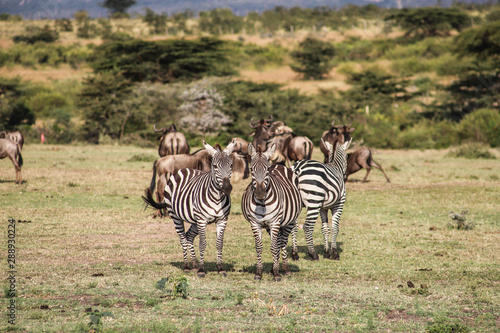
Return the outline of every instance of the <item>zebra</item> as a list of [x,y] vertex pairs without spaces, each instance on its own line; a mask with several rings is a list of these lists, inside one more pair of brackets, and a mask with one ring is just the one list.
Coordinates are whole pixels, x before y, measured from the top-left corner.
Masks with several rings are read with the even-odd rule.
[[286,275],[291,275],[286,247],[289,235],[296,224],[297,219],[301,212],[302,204],[298,187],[298,180],[296,176],[290,169],[280,165],[270,165],[269,158],[275,153],[276,145],[272,144],[265,152],[261,152],[260,147],[256,150],[253,144],[248,144],[248,152],[251,157],[251,170],[252,180],[243,194],[241,201],[242,212],[246,220],[250,222],[254,237],[257,255],[257,267],[255,279],[259,281],[262,277],[263,266],[262,261],[262,228],[265,228],[271,237],[271,250],[273,257],[273,272],[275,281],[282,281],[279,272],[279,258],[281,251],[283,263],[283,269]]
[[[307,209],[306,219],[303,227],[306,239],[308,255],[314,260],[318,260],[318,256],[315,251],[313,241],[313,232],[315,223],[319,214],[321,215],[322,225],[322,230],[324,241],[324,257],[339,260],[336,239],[339,231],[338,227],[340,218],[346,198],[346,192],[344,180],[347,164],[347,159],[346,152],[352,141],[352,139],[341,145],[337,142],[335,152],[333,157],[333,146],[324,140],[323,143],[329,151],[329,163],[325,164],[311,160],[303,160],[298,162],[292,166],[292,170],[297,174],[299,181],[299,188],[301,195],[303,204]],[[293,230],[292,239],[292,256],[293,260],[298,260],[297,241],[298,226]],[[329,232],[328,219],[328,210],[332,210],[331,243],[331,248],[329,248],[328,241]]]
[[[206,228],[208,224],[216,223],[216,229],[217,239],[216,243],[217,253],[217,268],[220,275],[227,276],[222,266],[222,260],[223,238],[231,205],[230,195],[232,188],[230,181],[232,170],[232,160],[229,156],[232,152],[235,145],[234,139],[223,151],[217,143],[215,148],[203,141],[204,147],[212,157],[211,172],[205,172],[198,170],[185,168],[181,169],[171,176],[165,188],[164,203],[155,203],[150,188],[146,189],[146,195],[143,199],[147,204],[157,209],[166,209],[173,221],[183,250],[184,260],[184,270],[189,272],[188,248],[199,277],[205,277],[204,258],[206,246]],[[199,242],[200,262],[197,261],[193,242],[198,233],[200,237]],[[184,222],[191,223],[189,230],[185,233]]]

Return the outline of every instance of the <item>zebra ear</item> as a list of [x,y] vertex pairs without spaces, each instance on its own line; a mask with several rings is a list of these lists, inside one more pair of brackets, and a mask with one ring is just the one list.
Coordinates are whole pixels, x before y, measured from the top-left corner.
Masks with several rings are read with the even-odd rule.
[[271,143],[273,144],[268,148],[266,150],[264,153],[264,154],[268,159],[272,156],[274,155],[276,149],[276,145],[275,143]]
[[208,153],[212,156],[214,156],[217,151],[217,150],[212,147],[212,146],[205,142],[205,140],[203,140],[203,144]]
[[236,141],[234,138],[231,143],[223,150],[227,155],[229,155],[233,152],[236,142]]
[[248,153],[252,158],[253,156],[256,152],[255,148],[252,143],[249,143],[247,150],[248,150]]

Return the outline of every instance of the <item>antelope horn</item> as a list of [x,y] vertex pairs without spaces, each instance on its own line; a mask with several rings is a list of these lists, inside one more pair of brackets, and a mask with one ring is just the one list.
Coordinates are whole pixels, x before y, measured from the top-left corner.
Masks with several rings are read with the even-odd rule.
[[253,122],[254,117],[252,117],[250,121],[249,126],[252,128],[256,128],[257,126],[258,125],[254,125]]
[[335,119],[334,119],[331,124],[331,127],[334,127]]
[[157,132],[162,132],[166,129],[164,128],[163,128],[159,130],[156,129],[156,123],[154,126],[154,131]]
[[273,116],[271,115],[270,114],[270,119],[264,121],[268,122],[271,122],[273,120]]

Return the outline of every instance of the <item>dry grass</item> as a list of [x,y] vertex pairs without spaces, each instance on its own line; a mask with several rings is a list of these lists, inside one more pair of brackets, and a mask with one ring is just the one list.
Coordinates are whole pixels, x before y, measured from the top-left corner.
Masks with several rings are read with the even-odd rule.
[[[0,217],[4,244],[6,240],[8,218],[28,220],[32,223],[18,223],[16,231],[17,263],[18,314],[16,327],[20,330],[53,332],[88,331],[89,318],[85,311],[89,308],[112,312],[115,317],[102,320],[105,331],[122,332],[155,331],[324,331],[347,332],[371,330],[380,331],[424,331],[428,324],[442,317],[455,318],[476,332],[496,332],[499,322],[500,203],[499,160],[471,160],[445,157],[446,151],[404,151],[378,150],[373,157],[384,167],[392,181],[389,185],[378,170],[372,170],[368,183],[348,182],[348,198],[341,222],[339,240],[341,261],[335,262],[321,258],[317,263],[306,259],[304,235],[299,231],[300,261],[291,263],[293,274],[280,283],[274,283],[268,274],[259,282],[254,281],[255,265],[255,249],[250,227],[241,214],[240,199],[248,180],[234,184],[231,213],[224,243],[224,262],[229,275],[224,279],[215,273],[215,227],[209,226],[207,255],[208,275],[203,279],[197,278],[195,272],[188,273],[189,297],[174,299],[154,287],[162,277],[182,277],[182,252],[170,219],[152,219],[152,211],[144,211],[140,198],[151,177],[151,162],[126,162],[134,155],[156,155],[155,149],[117,146],[60,146],[31,144],[24,147],[23,186],[14,185],[14,169],[9,160],[0,160]],[[449,210],[457,211],[468,208],[477,228],[467,231],[446,228]],[[264,235],[264,261],[266,272],[272,267],[268,236]],[[322,253],[320,228],[317,223],[314,235],[318,253]],[[350,179],[362,179],[365,171],[361,171]],[[3,329],[10,327],[4,318],[0,325]],[[9,299],[1,298],[1,305],[4,309]],[[407,281],[412,281],[417,288],[407,288]],[[319,151],[315,150],[313,157],[321,159]],[[305,215],[303,211],[298,223],[303,223]]]

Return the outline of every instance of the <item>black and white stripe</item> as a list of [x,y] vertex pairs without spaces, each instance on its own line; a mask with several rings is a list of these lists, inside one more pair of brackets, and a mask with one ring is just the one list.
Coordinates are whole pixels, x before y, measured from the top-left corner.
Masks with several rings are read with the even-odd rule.
[[[332,156],[333,146],[327,142],[323,142],[330,151],[330,163],[326,164],[311,160],[303,160],[298,162],[292,166],[292,170],[297,174],[299,181],[299,188],[304,206],[307,208],[307,214],[303,229],[304,231],[309,255],[313,260],[317,260],[318,256],[314,250],[313,235],[314,226],[319,215],[321,216],[322,224],[322,231],[324,239],[324,257],[339,260],[336,241],[339,229],[339,222],[343,209],[346,198],[346,191],[344,181],[345,174],[347,166],[347,159],[346,152],[352,140],[352,139],[341,145],[336,142],[335,154],[332,161]],[[297,242],[297,236],[298,228],[295,228],[292,235],[293,249],[293,259],[298,261]],[[328,245],[329,228],[328,221],[328,210],[332,211],[331,242],[331,246]]]
[[301,212],[302,204],[298,187],[298,179],[291,170],[281,165],[270,166],[269,159],[274,153],[276,147],[274,144],[264,153],[256,151],[253,145],[249,143],[248,150],[251,157],[251,168],[252,180],[243,195],[241,204],[243,216],[250,222],[254,237],[257,255],[257,268],[255,279],[261,279],[263,270],[262,257],[262,228],[265,228],[271,237],[271,250],[273,257],[273,272],[275,281],[280,281],[281,277],[279,273],[279,258],[281,252],[283,263],[283,269],[287,275],[291,273],[289,268],[288,257],[286,248],[289,234],[296,225],[296,221]]
[[[165,208],[174,222],[183,250],[185,271],[189,269],[188,250],[198,269],[198,276],[203,277],[205,273],[204,266],[204,257],[206,246],[206,228],[208,224],[216,223],[217,239],[216,243],[217,253],[217,267],[220,274],[227,275],[222,267],[222,258],[223,238],[231,205],[230,194],[232,187],[230,183],[232,161],[230,155],[234,147],[234,140],[223,151],[218,145],[214,148],[205,142],[203,143],[206,149],[212,157],[211,172],[205,172],[193,169],[182,169],[171,176],[165,188],[164,204],[156,204],[149,191],[148,195],[144,200],[155,208]],[[197,261],[193,243],[196,235],[200,236],[199,244],[200,262]],[[185,233],[184,222],[191,223],[190,228]]]

